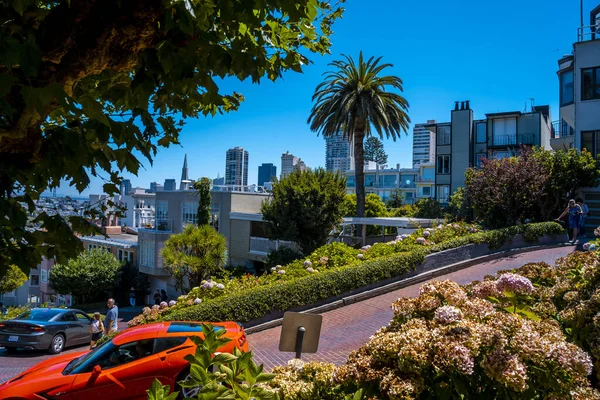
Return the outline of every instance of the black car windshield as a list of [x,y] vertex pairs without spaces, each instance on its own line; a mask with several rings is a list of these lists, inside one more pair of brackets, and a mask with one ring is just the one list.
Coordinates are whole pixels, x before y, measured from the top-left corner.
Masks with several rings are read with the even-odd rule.
[[39,321],[49,321],[54,317],[62,312],[61,310],[47,309],[32,309],[21,314],[14,319],[18,320]]
[[65,368],[61,374],[66,375],[84,373],[91,372],[95,365],[99,364],[99,361],[114,350],[116,346],[110,340],[96,347],[91,351],[71,361]]

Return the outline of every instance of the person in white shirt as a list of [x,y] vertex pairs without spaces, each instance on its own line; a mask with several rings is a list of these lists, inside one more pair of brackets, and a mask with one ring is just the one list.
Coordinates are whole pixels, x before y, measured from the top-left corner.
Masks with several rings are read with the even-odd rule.
[[104,330],[104,325],[101,319],[100,312],[95,312],[90,328],[91,338],[90,346],[90,350],[92,349],[98,340],[102,337]]

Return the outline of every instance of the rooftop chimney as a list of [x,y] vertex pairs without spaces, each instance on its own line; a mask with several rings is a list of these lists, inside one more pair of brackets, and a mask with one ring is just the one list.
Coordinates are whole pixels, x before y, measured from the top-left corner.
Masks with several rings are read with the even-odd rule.
[[468,111],[470,108],[470,101],[468,100],[467,99],[466,104],[465,106]]
[[455,101],[455,106],[454,110],[456,111],[459,110],[459,101]]
[[465,108],[464,109],[465,102],[463,101],[461,102],[460,103],[460,110],[464,110]]

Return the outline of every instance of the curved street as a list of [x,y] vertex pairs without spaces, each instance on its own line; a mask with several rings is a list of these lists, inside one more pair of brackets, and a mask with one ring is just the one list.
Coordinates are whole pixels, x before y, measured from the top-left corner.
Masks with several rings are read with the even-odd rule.
[[[382,295],[323,313],[323,322],[318,353],[303,355],[303,359],[330,362],[342,365],[351,351],[357,349],[367,342],[370,336],[383,326],[387,325],[393,315],[390,307],[393,301],[400,297],[417,295],[419,287],[424,283],[420,283]],[[556,259],[565,256],[575,250],[575,246],[564,246],[550,249],[538,250],[483,263],[435,278],[437,280],[449,279],[463,284],[482,279],[485,275],[494,274],[500,270],[516,268],[531,262],[546,262],[553,265]],[[258,363],[263,363],[269,371],[273,366],[285,364],[294,357],[294,353],[281,353],[278,349],[281,326],[249,335],[249,343]],[[44,352],[36,351],[20,351],[9,355],[4,348],[0,348],[0,383],[4,382],[22,371],[51,356]],[[85,350],[85,346],[67,350],[68,352]],[[124,328],[126,320],[119,324]]]

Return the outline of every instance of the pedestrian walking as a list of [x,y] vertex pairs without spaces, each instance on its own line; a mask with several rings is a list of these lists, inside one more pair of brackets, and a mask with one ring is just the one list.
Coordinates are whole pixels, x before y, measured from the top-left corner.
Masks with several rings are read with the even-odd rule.
[[129,297],[131,307],[135,307],[136,303],[136,289],[133,287],[131,287],[130,292],[130,299]]
[[155,305],[159,305],[161,300],[161,294],[159,290],[157,288],[157,290],[153,297],[154,303]]
[[589,208],[582,198],[578,198],[577,197],[576,202],[580,207],[582,211],[580,223],[580,228],[579,235],[584,238],[586,238],[585,227],[587,219],[589,215]]
[[163,289],[162,288],[160,298],[161,302],[167,302],[168,298],[166,291]]
[[576,202],[574,199],[570,199],[567,208],[563,212],[556,220],[557,221],[561,220],[564,216],[568,215],[569,226],[572,230],[573,239],[569,242],[576,244],[580,227],[582,210],[580,206]]
[[106,334],[116,333],[118,329],[117,320],[118,322],[118,308],[115,304],[113,297],[107,300],[108,311],[104,322]]
[[99,312],[95,312],[93,318],[92,322],[90,326],[91,339],[90,344],[90,351],[96,343],[103,335],[104,329],[105,331],[104,325],[101,319],[101,316]]

